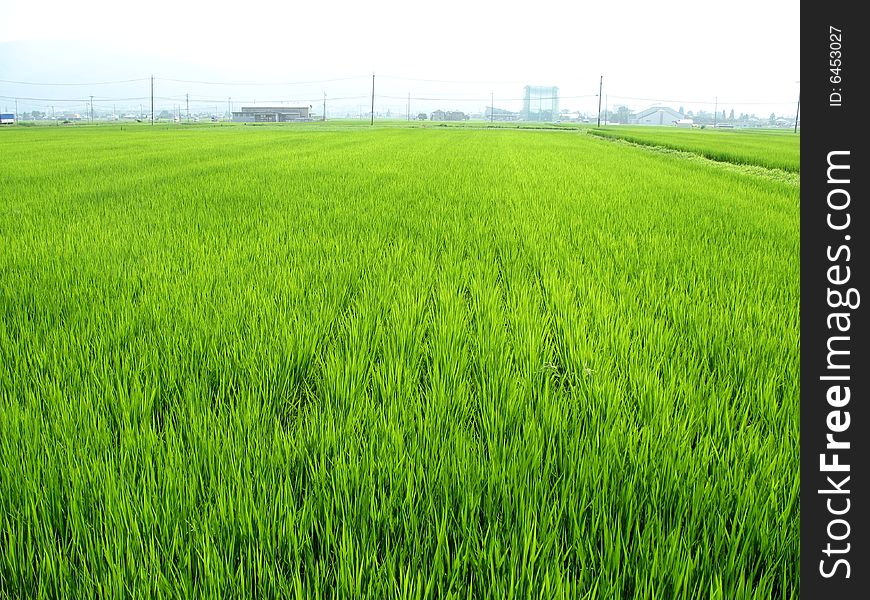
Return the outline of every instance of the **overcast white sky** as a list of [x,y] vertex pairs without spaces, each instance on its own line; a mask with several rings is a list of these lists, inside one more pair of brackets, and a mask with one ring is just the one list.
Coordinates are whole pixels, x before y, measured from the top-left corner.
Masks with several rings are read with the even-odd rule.
[[[735,107],[738,112],[793,114],[799,87],[799,6],[796,1],[650,2],[480,2],[441,0],[427,2],[335,0],[326,3],[177,1],[119,2],[96,0],[80,3],[45,0],[35,3],[0,0],[0,80],[43,82],[79,82],[148,77],[234,82],[287,82],[369,75],[364,79],[297,86],[226,86],[158,81],[158,96],[178,98],[188,92],[203,103],[234,96],[240,100],[315,100],[325,91],[331,98],[354,97],[331,103],[333,109],[367,103],[355,97],[370,94],[370,73],[377,72],[378,108],[404,112],[406,94],[435,101],[413,100],[414,108],[483,110],[492,91],[505,107],[517,106],[523,84],[559,85],[563,108],[595,110],[599,74],[605,75],[605,92],[611,107],[621,102],[640,109],[659,101],[677,107],[713,109],[697,102],[720,100],[719,110]],[[39,87],[0,82],[0,96],[57,99],[93,95],[107,99],[147,95],[147,85],[140,82],[121,87]],[[387,78],[391,76],[438,80],[442,83]]]

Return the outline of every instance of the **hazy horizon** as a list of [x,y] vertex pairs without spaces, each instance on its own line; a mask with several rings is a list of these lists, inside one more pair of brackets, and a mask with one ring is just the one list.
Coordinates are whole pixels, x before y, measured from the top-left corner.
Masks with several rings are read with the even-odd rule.
[[[229,97],[235,109],[243,102],[305,102],[319,111],[325,91],[330,114],[369,110],[372,72],[376,73],[375,112],[405,115],[409,93],[412,113],[438,109],[483,112],[492,94],[497,107],[517,110],[525,84],[559,86],[560,109],[596,113],[599,76],[604,75],[604,94],[610,109],[621,104],[637,110],[657,103],[695,111],[725,110],[758,115],[793,115],[799,90],[800,49],[799,12],[790,2],[750,3],[743,0],[709,8],[682,1],[664,5],[631,1],[616,8],[560,3],[532,7],[468,5],[454,0],[412,7],[391,1],[364,6],[342,0],[316,10],[265,2],[252,7],[213,2],[182,6],[160,0],[143,7],[96,0],[84,10],[71,10],[68,4],[49,0],[36,11],[20,4],[2,7],[6,17],[0,25],[0,106],[7,110],[17,97],[20,111],[56,109],[80,112],[92,94],[97,110],[128,109],[149,101],[151,75],[155,75],[156,110],[169,110],[190,96],[191,109],[225,111]],[[133,80],[109,85],[50,85]]]

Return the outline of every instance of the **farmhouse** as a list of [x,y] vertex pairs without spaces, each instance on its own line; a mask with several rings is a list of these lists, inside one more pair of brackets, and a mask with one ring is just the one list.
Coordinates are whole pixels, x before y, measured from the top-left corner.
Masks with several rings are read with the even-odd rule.
[[634,123],[641,125],[673,125],[676,121],[684,120],[684,115],[668,107],[658,106],[654,106],[638,113],[635,118]]
[[516,121],[520,119],[520,115],[519,113],[503,109],[487,106],[484,115],[485,120],[504,121]]
[[279,122],[310,121],[310,106],[263,106],[255,107],[251,106],[245,107],[243,106],[240,111],[232,111],[232,120],[235,122]]
[[460,111],[449,111],[437,110],[431,113],[430,119],[433,121],[462,121],[467,119],[466,115]]

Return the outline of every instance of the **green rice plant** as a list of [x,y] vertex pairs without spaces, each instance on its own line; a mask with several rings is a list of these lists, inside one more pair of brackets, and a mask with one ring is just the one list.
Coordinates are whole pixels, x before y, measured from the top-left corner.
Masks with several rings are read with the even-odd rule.
[[573,132],[445,128],[308,127],[162,127],[36,128],[0,132],[5,171],[0,198],[0,598],[143,598],[797,598],[799,594],[799,188],[766,177],[734,172]]

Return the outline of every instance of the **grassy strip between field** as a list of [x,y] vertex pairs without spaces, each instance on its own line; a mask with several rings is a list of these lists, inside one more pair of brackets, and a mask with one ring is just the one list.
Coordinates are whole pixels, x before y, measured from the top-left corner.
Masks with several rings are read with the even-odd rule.
[[621,126],[602,129],[588,129],[591,134],[601,137],[622,139],[642,145],[663,147],[695,153],[712,160],[737,164],[752,165],[800,173],[800,137],[787,132],[764,130],[717,130],[683,129],[668,127]]
[[703,163],[710,166],[742,174],[761,177],[793,186],[800,186],[800,174],[782,169],[765,167],[759,165],[735,163],[711,158],[699,153],[646,142],[637,142],[627,138],[603,134],[590,129],[585,131],[611,143],[622,144],[640,149],[665,155],[671,155],[687,161]]

